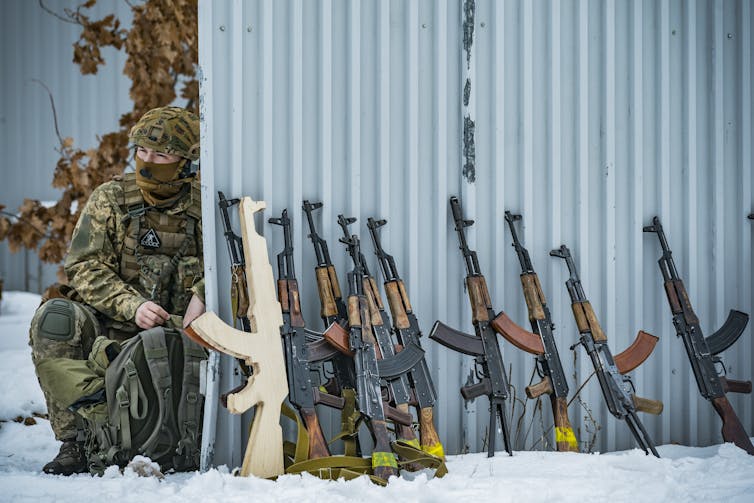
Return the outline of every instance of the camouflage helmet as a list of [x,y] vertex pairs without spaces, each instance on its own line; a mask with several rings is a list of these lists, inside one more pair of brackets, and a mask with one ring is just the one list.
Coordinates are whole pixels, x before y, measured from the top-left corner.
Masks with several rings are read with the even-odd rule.
[[145,113],[141,118],[131,129],[129,133],[129,140],[131,144],[144,147],[163,153],[177,155],[195,161],[199,158],[199,120],[197,116],[184,108],[172,106],[166,106],[153,109]]

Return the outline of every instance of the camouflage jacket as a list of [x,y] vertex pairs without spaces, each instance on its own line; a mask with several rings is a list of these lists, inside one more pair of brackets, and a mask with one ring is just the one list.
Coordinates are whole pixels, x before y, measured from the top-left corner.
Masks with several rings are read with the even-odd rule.
[[[133,321],[138,307],[147,300],[153,300],[172,314],[182,316],[193,292],[204,300],[200,195],[199,182],[195,179],[186,194],[170,209],[158,209],[144,205],[133,174],[127,174],[119,179],[103,184],[94,190],[82,212],[73,233],[72,241],[64,266],[70,285],[79,295],[83,301],[108,318],[117,322]],[[172,258],[174,263],[169,276],[156,281]],[[173,259],[181,248],[185,248],[179,260]]]

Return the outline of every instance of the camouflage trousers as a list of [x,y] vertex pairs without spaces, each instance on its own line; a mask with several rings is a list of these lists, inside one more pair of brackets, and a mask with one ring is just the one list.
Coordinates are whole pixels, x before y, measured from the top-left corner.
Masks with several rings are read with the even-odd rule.
[[[83,360],[87,359],[95,340],[101,333],[102,329],[93,309],[83,304],[64,298],[54,298],[41,305],[35,313],[30,326],[30,345],[32,349],[32,359],[36,369],[40,362],[47,359],[60,358]],[[46,400],[51,425],[57,441],[74,440],[80,427],[81,419],[66,408],[72,404],[60,403],[39,377],[38,373],[38,379]],[[118,337],[109,330],[107,336],[122,340],[134,334]]]

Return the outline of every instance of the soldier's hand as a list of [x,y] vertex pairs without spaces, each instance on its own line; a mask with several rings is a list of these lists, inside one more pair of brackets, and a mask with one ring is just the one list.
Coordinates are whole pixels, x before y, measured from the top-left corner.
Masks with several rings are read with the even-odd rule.
[[141,329],[147,329],[164,324],[169,317],[169,313],[156,303],[151,301],[146,301],[137,308],[135,318],[135,322]]
[[186,328],[192,321],[205,312],[205,305],[197,295],[193,295],[186,309],[183,319],[183,328]]

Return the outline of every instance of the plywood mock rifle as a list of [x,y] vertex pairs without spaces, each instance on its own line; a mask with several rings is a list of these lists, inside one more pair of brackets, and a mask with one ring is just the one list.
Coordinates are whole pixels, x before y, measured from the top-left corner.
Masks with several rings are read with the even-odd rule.
[[239,204],[243,244],[246,259],[245,272],[249,290],[249,307],[247,313],[251,333],[238,330],[225,323],[214,312],[207,312],[195,319],[185,331],[194,340],[203,341],[205,346],[244,360],[253,372],[241,391],[230,393],[227,397],[227,408],[231,413],[240,414],[255,406],[255,412],[241,469],[241,476],[253,475],[264,478],[284,474],[283,445],[282,430],[279,423],[282,403],[288,394],[284,354],[280,340],[280,328],[283,324],[280,304],[276,296],[275,282],[267,251],[266,240],[255,231],[253,214],[265,208],[265,203],[244,197]]
[[452,328],[438,320],[430,332],[429,338],[455,351],[475,357],[478,382],[461,388],[460,393],[466,401],[484,395],[488,396],[490,407],[488,453],[488,457],[494,456],[495,448],[496,416],[500,420],[505,450],[512,456],[509,429],[507,423],[504,404],[509,395],[509,386],[501,351],[491,322],[495,317],[485,279],[480,270],[476,252],[469,249],[466,241],[465,228],[472,225],[475,221],[463,219],[461,206],[457,197],[453,196],[450,200],[451,209],[460,244],[460,248],[465,261],[467,274],[465,280],[472,311],[472,321],[476,335],[470,335]]
[[567,397],[569,389],[554,337],[554,326],[546,300],[537,275],[533,267],[528,251],[519,241],[514,222],[520,220],[522,216],[506,211],[505,218],[511,233],[514,247],[522,269],[520,276],[523,292],[528,311],[532,332],[527,331],[514,323],[502,312],[491,323],[494,329],[513,345],[535,356],[537,372],[541,378],[540,382],[525,388],[527,396],[531,399],[536,398],[546,393],[550,397],[555,428],[556,446],[558,451],[567,451],[578,452],[578,443],[569,420],[567,410],[568,404]]
[[579,342],[570,348],[574,349],[579,343],[584,347],[591,360],[609,411],[617,419],[625,421],[636,441],[647,455],[651,452],[654,456],[659,457],[652,439],[637,415],[637,411],[645,412],[657,415],[661,413],[663,408],[662,402],[639,397],[635,395],[633,381],[626,374],[643,363],[655,347],[658,338],[640,330],[633,344],[614,358],[607,344],[607,338],[600,325],[592,307],[585,295],[577,270],[569,249],[564,244],[558,249],[551,251],[549,255],[565,259],[570,275],[566,284],[571,300],[571,305],[575,321],[580,334]]
[[741,311],[731,310],[727,319],[721,328],[708,337],[704,336],[699,320],[692,308],[691,303],[683,282],[679,276],[659,218],[655,215],[651,225],[643,227],[643,231],[657,234],[662,250],[662,256],[658,261],[677,336],[682,340],[701,395],[711,403],[723,422],[722,435],[725,442],[732,442],[750,455],[754,455],[754,448],[749,437],[727,398],[726,392],[751,393],[752,387],[751,381],[740,381],[727,378],[724,373],[725,368],[718,354],[726,350],[736,342],[743,332],[748,322],[749,316]]

